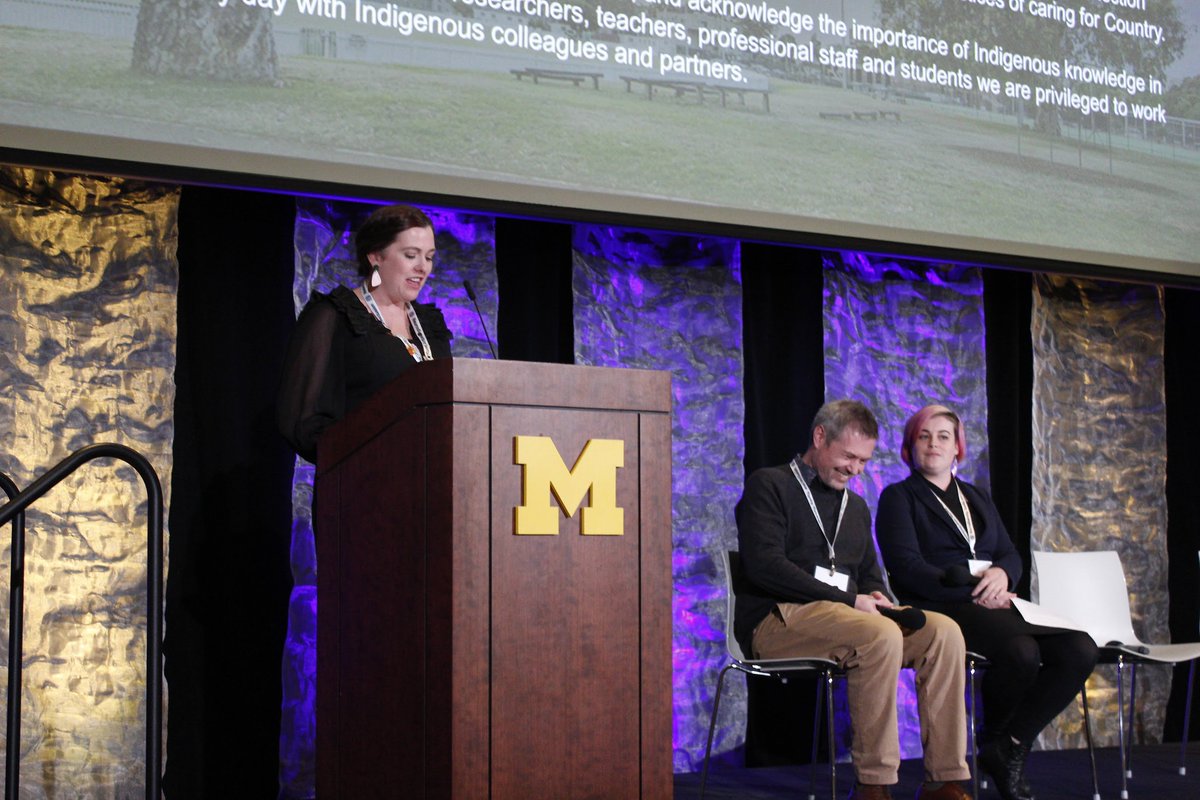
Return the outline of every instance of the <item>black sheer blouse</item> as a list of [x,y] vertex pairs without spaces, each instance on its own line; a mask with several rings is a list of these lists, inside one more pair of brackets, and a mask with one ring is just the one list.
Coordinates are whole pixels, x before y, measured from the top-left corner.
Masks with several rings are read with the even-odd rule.
[[[365,308],[354,292],[344,287],[337,287],[328,295],[315,293],[299,316],[287,356],[277,406],[278,421],[282,433],[302,457],[315,463],[317,441],[325,429],[344,416],[377,390],[417,363],[399,338],[395,336]],[[413,302],[413,306],[435,358],[449,358],[451,334],[437,306]]]
[[[922,475],[931,490],[942,502],[951,513],[965,528],[967,524],[965,513],[972,513],[972,521],[976,526],[980,526],[978,512],[971,512],[969,505],[964,509],[963,504],[960,500],[959,490],[957,479],[952,477],[946,489],[942,489]],[[966,500],[965,496],[961,499]]]

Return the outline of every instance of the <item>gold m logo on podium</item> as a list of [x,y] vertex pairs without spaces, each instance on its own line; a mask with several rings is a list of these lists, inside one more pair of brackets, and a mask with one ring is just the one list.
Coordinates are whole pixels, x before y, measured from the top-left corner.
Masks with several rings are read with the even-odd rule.
[[[584,535],[623,535],[624,510],[616,505],[616,469],[624,467],[624,440],[590,438],[569,471],[552,439],[544,436],[518,436],[514,436],[514,464],[523,466],[522,505],[514,507],[514,535],[558,535],[560,514],[572,517],[587,495],[588,501],[580,513],[580,533]],[[549,501],[551,493],[557,502],[557,507]]]

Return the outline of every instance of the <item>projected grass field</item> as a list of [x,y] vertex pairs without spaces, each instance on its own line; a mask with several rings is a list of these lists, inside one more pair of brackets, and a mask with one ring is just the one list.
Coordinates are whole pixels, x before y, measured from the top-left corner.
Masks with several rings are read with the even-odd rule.
[[[268,152],[442,173],[530,181],[550,186],[593,186],[619,194],[671,197],[721,207],[773,210],[824,220],[837,220],[1192,262],[1196,259],[1196,210],[1200,205],[1200,153],[1113,134],[1075,130],[1057,139],[1019,130],[1014,118],[921,100],[896,103],[838,87],[772,80],[770,114],[752,97],[744,107],[663,94],[648,102],[643,91],[627,92],[620,81],[604,80],[599,91],[566,83],[534,85],[503,73],[437,71],[310,57],[281,57],[282,88],[130,76],[128,43],[8,27],[0,30],[0,73],[5,74],[0,106],[7,121],[56,129],[82,113],[99,133],[267,153],[269,137],[288,136]],[[820,116],[877,110],[899,112],[900,121]]]

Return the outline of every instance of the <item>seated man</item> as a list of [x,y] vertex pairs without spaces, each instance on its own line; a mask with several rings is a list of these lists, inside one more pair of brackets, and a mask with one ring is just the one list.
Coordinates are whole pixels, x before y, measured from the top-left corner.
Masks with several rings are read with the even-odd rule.
[[826,657],[845,667],[852,732],[852,758],[858,779],[851,798],[890,800],[890,786],[896,783],[900,759],[896,707],[897,680],[901,667],[915,668],[926,778],[917,800],[971,800],[959,782],[968,780],[964,702],[965,648],[959,627],[947,617],[928,611],[918,630],[904,628],[879,612],[890,608],[871,536],[870,513],[863,498],[847,489],[848,482],[861,472],[873,453],[879,429],[871,410],[854,400],[825,403],[812,423],[808,450],[787,464],[753,472],[737,509],[740,557],[747,589],[736,597],[735,632],[745,651],[758,658]]

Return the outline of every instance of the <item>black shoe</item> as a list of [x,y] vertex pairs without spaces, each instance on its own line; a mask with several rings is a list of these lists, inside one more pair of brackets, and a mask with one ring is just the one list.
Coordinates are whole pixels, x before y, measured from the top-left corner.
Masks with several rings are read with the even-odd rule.
[[[978,741],[978,751],[982,759],[985,751],[998,749],[1003,745],[1010,747],[1015,746],[1013,741],[1008,734],[1003,732],[996,736],[985,734],[981,734]],[[1024,772],[1024,757],[1022,757],[1021,773],[1017,789],[1018,793],[1017,797],[1028,798],[1028,800],[1036,800]],[[1031,747],[1025,746],[1026,757]]]
[[1033,795],[1024,775],[1024,763],[1030,751],[1030,745],[1013,742],[1009,736],[1003,734],[981,748],[978,757],[980,767],[993,781],[1003,800],[1033,800]]

